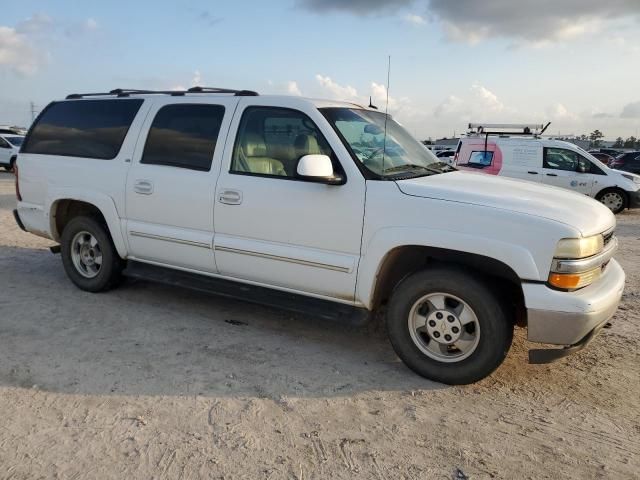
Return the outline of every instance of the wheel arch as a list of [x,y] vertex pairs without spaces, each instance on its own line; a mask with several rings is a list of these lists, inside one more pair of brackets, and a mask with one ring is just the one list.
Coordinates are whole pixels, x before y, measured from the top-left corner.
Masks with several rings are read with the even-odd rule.
[[96,218],[104,223],[118,253],[121,258],[126,258],[127,254],[127,247],[120,226],[120,220],[113,200],[109,197],[105,195],[86,195],[73,194],[69,195],[62,195],[52,200],[48,209],[49,215],[49,221],[51,236],[54,240],[59,242],[65,225],[73,218],[82,215],[90,216]]

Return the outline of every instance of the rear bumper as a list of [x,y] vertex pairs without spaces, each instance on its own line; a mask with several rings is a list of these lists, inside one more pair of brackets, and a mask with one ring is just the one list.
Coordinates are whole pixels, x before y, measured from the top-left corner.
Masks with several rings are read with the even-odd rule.
[[[569,347],[559,350],[552,350],[552,352],[563,352],[563,354],[555,353],[546,355],[554,358],[550,361],[561,358],[586,346],[600,329],[607,323],[617,310],[623,292],[625,281],[624,271],[615,260],[611,260],[599,280],[591,285],[574,292],[565,292],[553,290],[542,284],[523,284],[528,321],[528,341],[565,346]],[[539,353],[534,353],[534,357],[538,356],[547,357]]]

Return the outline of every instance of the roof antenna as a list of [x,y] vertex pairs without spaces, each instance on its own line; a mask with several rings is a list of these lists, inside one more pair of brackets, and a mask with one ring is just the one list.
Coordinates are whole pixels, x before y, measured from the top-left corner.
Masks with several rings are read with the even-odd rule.
[[383,142],[382,163],[382,173],[384,176],[385,169],[384,165],[386,149],[387,122],[388,116],[389,91],[390,70],[391,58],[390,54],[388,57],[388,68],[387,77],[386,96],[385,113],[384,132]]
[[376,109],[377,111],[378,107],[372,104],[372,98],[370,95],[370,102],[368,106],[369,108]]

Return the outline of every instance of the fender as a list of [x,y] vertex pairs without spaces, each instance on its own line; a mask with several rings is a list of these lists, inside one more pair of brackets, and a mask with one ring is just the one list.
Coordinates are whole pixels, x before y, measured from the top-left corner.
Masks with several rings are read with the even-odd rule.
[[358,273],[356,292],[357,299],[363,303],[367,308],[371,308],[378,275],[381,267],[388,253],[399,247],[408,246],[419,246],[440,248],[485,256],[500,261],[508,266],[522,279],[538,280],[541,275],[533,257],[530,252],[521,246],[500,241],[493,238],[488,238],[444,230],[416,227],[391,227],[378,230],[371,239],[364,250]]
[[120,219],[118,214],[114,200],[108,195],[98,192],[74,188],[51,189],[45,203],[44,213],[54,240],[60,241],[60,234],[57,230],[53,213],[58,202],[62,200],[76,200],[88,203],[99,209],[103,216],[106,222],[116,249],[121,258],[126,258],[128,255],[128,248],[121,227]]

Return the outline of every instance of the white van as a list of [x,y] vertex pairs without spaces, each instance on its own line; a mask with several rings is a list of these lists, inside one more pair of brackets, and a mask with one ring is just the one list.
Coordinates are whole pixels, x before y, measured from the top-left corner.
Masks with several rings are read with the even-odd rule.
[[453,163],[458,169],[476,171],[487,174],[511,177],[561,187],[593,197],[604,204],[614,213],[618,213],[627,208],[640,208],[640,176],[610,168],[581,148],[567,141],[544,139],[532,134],[494,135],[484,131],[461,138],[457,148]]

